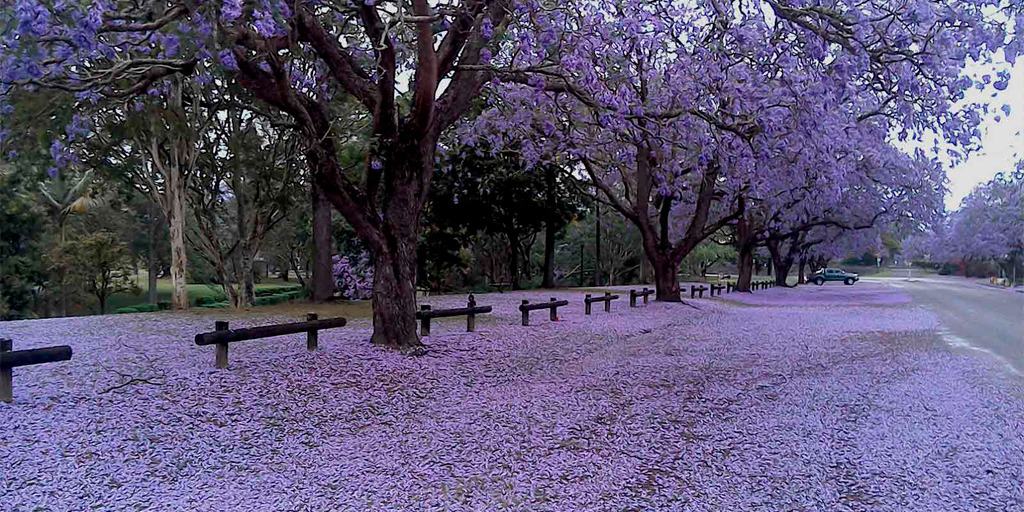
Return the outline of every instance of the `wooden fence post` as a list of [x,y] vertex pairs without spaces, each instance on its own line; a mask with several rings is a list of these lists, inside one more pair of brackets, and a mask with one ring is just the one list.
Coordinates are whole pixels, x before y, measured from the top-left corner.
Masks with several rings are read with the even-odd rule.
[[643,295],[643,302],[646,306],[648,303],[648,296],[649,296],[647,287],[644,287],[643,290],[644,294]]
[[[550,321],[556,321],[558,320],[557,313],[557,307],[551,307],[549,311],[550,311],[550,313],[549,317]],[[557,300],[556,298],[552,297],[551,296],[550,301],[551,302],[556,302]]]
[[[228,343],[225,342],[215,344],[215,367],[219,369],[224,369],[228,367]],[[229,323],[226,321],[215,321],[215,331],[224,331],[229,329]]]
[[[467,316],[467,332],[475,332],[475,314],[471,312]],[[472,308],[476,306],[475,298],[473,294],[469,294],[467,302],[467,308]]]
[[[315,328],[307,332],[307,351],[316,351],[318,348],[318,332]],[[307,313],[306,318],[307,321],[314,321],[318,319],[317,313]]]
[[[430,336],[430,320],[431,320],[429,316],[425,316],[421,319],[421,323],[420,336]],[[430,305],[421,305],[420,310],[423,311],[428,312],[432,309]]]
[[629,307],[633,308],[636,307],[636,299],[637,295],[636,294],[636,290],[631,289],[629,292]]
[[590,315],[592,306],[591,303],[591,294],[586,294],[585,299],[585,315]]
[[[13,401],[13,368],[10,367],[6,368],[0,368],[0,401],[9,403]],[[0,352],[8,352],[13,350],[13,341],[10,339],[4,339],[0,338]]]
[[[521,310],[522,317],[521,322],[523,326],[529,326],[529,311],[525,309]],[[521,304],[525,306],[529,304],[528,300],[523,299]]]
[[608,298],[611,296],[611,292],[605,292],[605,297],[606,299],[604,303],[604,308],[605,312],[610,312],[611,306],[611,300]]

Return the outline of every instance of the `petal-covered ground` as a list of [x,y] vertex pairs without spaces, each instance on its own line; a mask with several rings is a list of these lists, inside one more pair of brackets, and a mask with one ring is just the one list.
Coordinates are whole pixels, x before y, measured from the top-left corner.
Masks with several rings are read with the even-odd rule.
[[[213,347],[195,347],[192,336],[211,327],[212,317],[166,313],[61,319],[0,324],[0,336],[15,338],[16,349],[67,343],[75,349],[73,361],[15,369],[15,404],[0,404],[0,509],[7,510],[711,510],[1024,510],[1024,385],[984,358],[945,350],[938,340],[934,317],[883,285],[863,283],[853,287],[800,287],[629,309],[624,296],[609,313],[582,314],[582,291],[478,295],[478,303],[495,305],[495,314],[478,318],[478,333],[464,333],[464,320],[436,320],[426,356],[406,357],[369,346],[366,319],[320,334],[320,352],[307,353],[302,335],[231,344],[229,370],[213,370]],[[519,326],[518,302],[554,296],[572,301],[555,323],[536,311],[532,327]],[[464,296],[424,299],[436,307],[464,304]],[[262,324],[274,318],[232,318],[232,326]]]

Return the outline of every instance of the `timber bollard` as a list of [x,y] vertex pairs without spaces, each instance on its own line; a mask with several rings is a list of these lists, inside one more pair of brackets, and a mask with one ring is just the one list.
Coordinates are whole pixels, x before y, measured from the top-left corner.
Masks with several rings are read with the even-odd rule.
[[630,307],[637,307],[637,297],[643,297],[643,302],[646,306],[648,303],[648,296],[654,293],[654,290],[649,290],[648,288],[644,287],[642,291],[630,290],[629,295]]
[[72,356],[72,350],[70,346],[54,346],[36,349],[13,351],[13,341],[9,339],[0,339],[0,401],[9,403],[13,401],[13,368],[23,366],[70,360]]
[[[215,368],[224,369],[228,367],[228,353],[229,347],[228,342],[219,342],[215,344]],[[227,331],[229,328],[229,323],[226,321],[215,321],[215,331]]]
[[[9,402],[13,401],[13,368],[9,367],[0,367],[0,401]],[[10,339],[0,339],[0,353],[9,352],[13,350],[13,341]]]
[[431,311],[431,305],[420,305],[420,313],[426,313],[421,318],[421,323],[420,336],[430,336],[430,323],[431,317],[428,315]]
[[[318,332],[316,329],[312,329],[307,332],[307,351],[316,351],[318,348]],[[306,318],[307,321],[316,321],[318,318],[318,313],[307,313]]]
[[335,318],[319,319],[315,313],[308,313],[305,321],[289,323],[230,329],[228,321],[215,321],[215,331],[196,334],[195,343],[200,346],[215,345],[215,368],[224,369],[228,367],[229,343],[294,334],[307,333],[307,350],[314,350],[318,349],[318,335],[317,331],[327,329],[342,327],[347,324],[347,319],[339,317]]
[[522,326],[529,326],[529,312],[534,310],[549,309],[549,317],[550,321],[558,321],[557,308],[568,305],[568,300],[558,300],[554,297],[550,297],[549,302],[542,303],[530,304],[529,301],[524,299],[519,307],[522,315],[521,322]]
[[593,302],[604,302],[604,310],[609,313],[611,309],[611,301],[619,298],[619,295],[612,295],[611,292],[605,292],[603,297],[593,298],[591,294],[586,294],[584,302],[585,304],[585,314],[590,315],[592,311],[591,306]]
[[429,336],[431,333],[431,320],[435,318],[444,318],[460,316],[466,316],[466,332],[475,332],[475,317],[479,314],[490,313],[492,310],[492,306],[477,306],[475,298],[471,293],[467,299],[467,306],[463,308],[440,309],[434,310],[428,305],[421,305],[420,311],[416,312],[416,318],[420,319],[420,336]]

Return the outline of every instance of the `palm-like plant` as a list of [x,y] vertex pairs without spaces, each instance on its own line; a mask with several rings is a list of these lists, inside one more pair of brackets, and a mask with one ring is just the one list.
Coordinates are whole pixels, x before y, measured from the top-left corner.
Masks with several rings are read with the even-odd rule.
[[66,240],[65,226],[67,221],[72,214],[81,214],[101,204],[102,201],[92,196],[90,186],[93,174],[93,170],[89,170],[72,180],[66,180],[59,174],[51,181],[39,183],[39,189],[59,228],[60,236],[60,245],[64,244]]

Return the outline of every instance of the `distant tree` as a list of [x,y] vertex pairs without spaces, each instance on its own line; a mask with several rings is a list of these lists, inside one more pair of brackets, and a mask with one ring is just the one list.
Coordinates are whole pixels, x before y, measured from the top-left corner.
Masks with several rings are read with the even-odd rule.
[[295,138],[279,132],[267,120],[239,107],[217,115],[209,134],[202,142],[203,154],[198,163],[198,171],[189,182],[187,197],[192,222],[187,236],[218,275],[217,279],[234,307],[251,306],[255,301],[254,262],[268,233],[284,218],[300,191],[299,180],[303,163],[297,149]]
[[598,261],[597,237],[597,221],[596,208],[592,208],[586,215],[571,223],[566,229],[561,248],[556,254],[556,260],[560,268],[568,269],[564,278],[571,281],[574,275],[578,283],[582,284],[588,282],[587,277],[600,269],[597,285],[622,283],[631,281],[638,277],[643,253],[640,234],[638,229],[619,215],[602,214],[600,223],[601,239],[600,259]]
[[[530,169],[512,151],[493,155],[467,147],[462,152],[453,157],[444,170],[436,174],[425,221],[428,226],[428,236],[452,238],[451,233],[461,233],[463,237],[484,234],[503,238],[507,246],[508,275],[513,289],[521,288],[523,275],[529,273],[529,249],[539,231],[549,230],[556,234],[578,211],[580,198],[560,170]],[[447,247],[448,258],[453,258],[464,244]],[[427,241],[428,248],[437,246]]]
[[709,269],[717,263],[731,261],[736,258],[736,250],[732,245],[720,243],[712,237],[698,244],[683,260],[683,268],[692,275],[705,277]]
[[128,247],[113,234],[105,230],[87,235],[68,244],[66,251],[73,277],[80,285],[82,290],[96,298],[100,315],[105,313],[109,297],[114,294],[127,292],[136,293],[138,289],[132,279],[132,260]]

